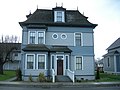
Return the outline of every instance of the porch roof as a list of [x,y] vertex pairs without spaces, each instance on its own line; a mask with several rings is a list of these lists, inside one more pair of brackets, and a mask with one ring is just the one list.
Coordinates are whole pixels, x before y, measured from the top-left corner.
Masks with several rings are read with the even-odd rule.
[[49,49],[43,44],[29,44],[24,48],[21,50],[25,51],[49,51]]
[[52,48],[50,48],[50,51],[53,52],[69,52],[69,53],[73,51],[66,46],[52,46]]

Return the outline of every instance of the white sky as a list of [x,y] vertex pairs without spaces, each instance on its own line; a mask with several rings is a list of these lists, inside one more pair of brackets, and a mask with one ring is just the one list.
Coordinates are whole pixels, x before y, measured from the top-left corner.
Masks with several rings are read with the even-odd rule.
[[98,24],[98,25],[94,30],[94,36],[95,54],[95,58],[101,58],[106,52],[106,48],[111,44],[118,38],[120,37],[120,0],[0,0],[0,36],[3,35],[16,35],[21,38],[22,34],[22,29],[19,25],[18,22],[25,21],[26,19],[26,14],[27,16],[30,12],[33,13],[37,8],[37,4],[39,9],[51,9],[55,7],[57,2],[58,6],[61,6],[61,3],[63,3],[63,7],[67,9],[77,10],[77,5],[79,10],[82,14],[84,11],[84,15],[88,17],[89,17],[88,20],[93,23]]

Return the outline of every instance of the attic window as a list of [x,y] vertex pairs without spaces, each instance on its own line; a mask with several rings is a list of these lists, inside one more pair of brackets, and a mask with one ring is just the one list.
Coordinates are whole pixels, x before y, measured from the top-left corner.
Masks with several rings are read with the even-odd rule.
[[57,12],[57,21],[60,22],[58,21],[62,22],[62,12],[58,11],[60,12]]
[[54,16],[54,21],[57,22],[64,22],[65,21],[64,16],[64,11],[55,11]]

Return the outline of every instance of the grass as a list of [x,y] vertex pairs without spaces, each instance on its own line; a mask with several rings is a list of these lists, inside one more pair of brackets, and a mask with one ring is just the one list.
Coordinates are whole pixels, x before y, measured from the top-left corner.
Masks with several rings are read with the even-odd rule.
[[116,75],[103,73],[100,73],[100,79],[94,81],[101,82],[115,82],[120,81],[120,75]]
[[0,81],[3,81],[11,78],[16,76],[16,71],[8,70],[4,71],[4,73],[2,76],[0,73]]

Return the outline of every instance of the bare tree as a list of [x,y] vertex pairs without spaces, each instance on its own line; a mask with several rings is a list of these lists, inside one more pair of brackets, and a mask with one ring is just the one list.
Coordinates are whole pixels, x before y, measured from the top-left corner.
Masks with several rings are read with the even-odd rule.
[[19,43],[0,43],[0,74],[3,74],[3,66],[6,62],[11,61],[12,61],[12,57],[11,52],[16,49],[18,49],[18,47]]
[[10,37],[9,35],[3,36],[2,34],[0,42],[3,43],[15,43],[19,42],[19,38],[16,36],[11,35]]

